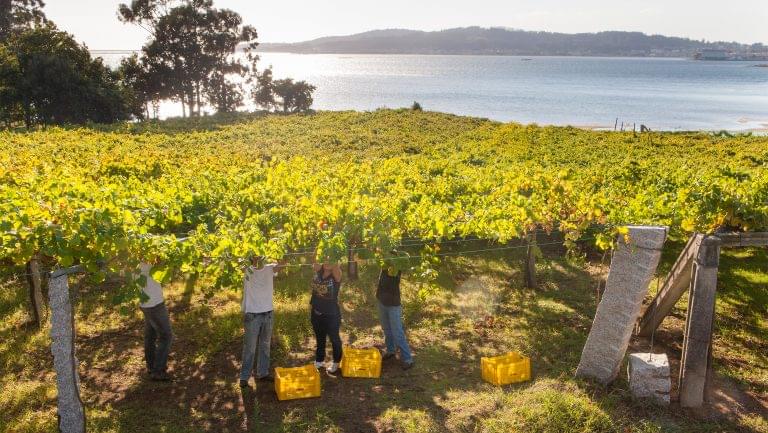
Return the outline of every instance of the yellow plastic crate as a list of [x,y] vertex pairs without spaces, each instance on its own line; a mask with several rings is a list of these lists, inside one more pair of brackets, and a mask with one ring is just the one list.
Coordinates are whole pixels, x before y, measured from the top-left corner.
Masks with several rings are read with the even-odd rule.
[[482,377],[485,381],[498,386],[530,380],[531,376],[531,367],[529,358],[515,352],[511,352],[504,355],[493,357],[481,357],[481,365]]
[[286,400],[319,397],[321,394],[320,375],[317,370],[312,364],[307,366],[292,368],[275,368],[275,390],[279,400]]
[[343,356],[341,364],[341,369],[343,377],[372,378],[379,378],[381,374],[382,362],[382,356],[378,349],[374,348],[368,349],[356,349],[345,347],[343,349]]

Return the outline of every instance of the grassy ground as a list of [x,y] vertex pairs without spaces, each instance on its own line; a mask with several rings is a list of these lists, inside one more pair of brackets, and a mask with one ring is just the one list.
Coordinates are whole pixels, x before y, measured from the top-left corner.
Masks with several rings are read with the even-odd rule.
[[[572,378],[596,307],[595,287],[608,269],[597,261],[576,263],[563,259],[561,250],[546,250],[538,265],[539,290],[522,289],[522,249],[446,258],[433,285],[417,284],[404,278],[405,321],[418,365],[405,373],[393,362],[385,363],[381,380],[347,379],[324,374],[322,398],[279,403],[269,385],[260,385],[252,392],[240,393],[237,383],[242,333],[238,291],[220,292],[207,302],[198,290],[179,281],[166,290],[176,337],[171,357],[172,383],[153,383],[142,376],[141,317],[136,307],[123,314],[110,304],[110,284],[94,286],[84,279],[73,284],[77,305],[77,346],[89,431],[98,432],[427,432],[443,431],[458,432],[704,432],[743,431],[768,432],[768,319],[768,275],[766,250],[725,251],[721,266],[715,346],[716,385],[712,403],[703,414],[653,407],[631,401],[624,376],[606,390]],[[27,319],[24,282],[6,274],[0,292],[0,432],[46,432],[55,430],[55,385],[47,329],[36,331],[22,325]],[[314,344],[308,318],[308,270],[281,275],[276,282],[276,330],[273,345],[273,365],[300,366],[311,362]],[[359,282],[344,282],[342,298],[344,316],[343,341],[359,348],[382,344],[376,318],[373,290],[378,269],[362,266]],[[499,388],[480,381],[479,358],[516,349],[532,358],[534,378],[531,382]],[[684,299],[656,336],[653,349],[679,359],[685,309]],[[661,271],[667,270],[683,245],[668,245]],[[633,340],[633,347],[646,350],[650,342]],[[460,246],[469,251],[483,246],[479,242]]]

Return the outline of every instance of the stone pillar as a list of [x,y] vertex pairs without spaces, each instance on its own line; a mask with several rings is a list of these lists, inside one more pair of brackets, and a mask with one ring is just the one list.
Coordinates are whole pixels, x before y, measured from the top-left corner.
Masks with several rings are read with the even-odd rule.
[[667,229],[663,227],[645,226],[629,226],[628,241],[623,236],[619,236],[618,244],[613,255],[603,297],[597,309],[591,330],[583,350],[580,362],[576,372],[576,376],[593,378],[605,386],[617,376],[644,299],[660,259],[662,247],[666,238]]
[[58,396],[58,411],[59,431],[63,433],[85,433],[85,417],[83,404],[80,398],[78,365],[75,353],[74,340],[75,336],[73,312],[69,294],[68,275],[65,270],[52,273],[49,282],[49,302],[51,314],[51,350],[54,359]]
[[628,356],[628,365],[627,369],[630,388],[633,397],[639,399],[648,399],[653,402],[660,405],[669,405],[670,401],[670,396],[671,384],[669,362],[666,354],[634,353]]
[[693,408],[702,406],[704,399],[710,365],[711,349],[712,327],[715,311],[715,304],[721,240],[714,236],[709,236],[703,239],[694,263],[692,288],[689,293],[689,301],[679,378],[679,397],[681,406]]

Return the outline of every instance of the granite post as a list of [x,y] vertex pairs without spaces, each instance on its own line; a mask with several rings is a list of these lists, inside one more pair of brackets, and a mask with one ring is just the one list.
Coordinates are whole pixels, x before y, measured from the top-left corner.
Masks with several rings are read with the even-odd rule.
[[83,404],[79,392],[79,377],[74,342],[75,335],[73,310],[70,298],[68,283],[68,273],[60,271],[51,274],[49,282],[49,300],[51,315],[51,351],[53,355],[58,395],[58,416],[59,432],[64,433],[85,433],[85,417]]
[[646,226],[628,226],[629,231],[627,237],[620,235],[612,259],[604,293],[599,305],[576,372],[576,376],[592,378],[605,386],[617,377],[622,362],[645,296],[660,259],[662,247],[666,238],[667,231],[666,227]]

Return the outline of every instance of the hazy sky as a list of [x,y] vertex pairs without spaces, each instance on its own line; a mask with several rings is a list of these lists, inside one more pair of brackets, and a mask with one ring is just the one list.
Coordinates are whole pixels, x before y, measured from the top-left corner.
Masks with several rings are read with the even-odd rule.
[[[234,9],[242,15],[245,21],[257,28],[260,42],[300,41],[328,35],[345,35],[373,29],[398,28],[433,30],[473,25],[514,27],[520,29],[565,32],[592,32],[604,30],[625,30],[701,39],[768,43],[768,0],[611,0],[391,0],[381,1],[359,0],[301,0],[295,1],[215,0],[216,6]],[[146,37],[144,31],[133,26],[120,23],[117,18],[118,0],[46,0],[46,14],[57,24],[93,49],[136,49],[142,45]]]

